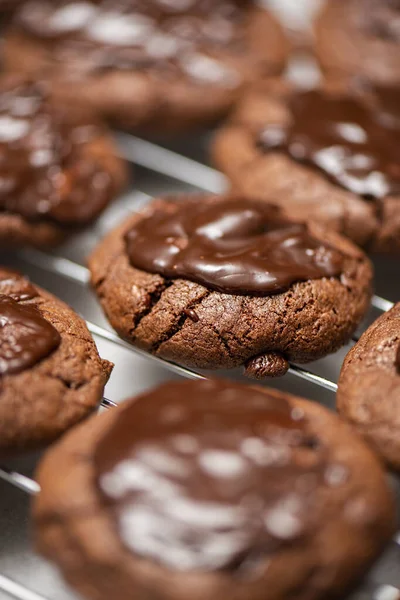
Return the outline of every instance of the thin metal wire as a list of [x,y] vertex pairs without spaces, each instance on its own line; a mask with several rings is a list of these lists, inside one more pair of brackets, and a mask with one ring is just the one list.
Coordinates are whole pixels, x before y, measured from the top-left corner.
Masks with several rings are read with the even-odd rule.
[[327,379],[295,365],[291,364],[288,372],[304,380],[318,385],[331,392],[336,393],[338,388],[337,384]]
[[49,600],[42,595],[29,590],[21,585],[3,575],[0,575],[0,590],[6,593],[9,597],[14,598],[18,600]]
[[39,484],[30,478],[23,475],[19,473],[2,466],[0,468],[0,478],[6,482],[31,495],[39,494],[40,488]]
[[101,401],[101,406],[107,409],[111,408],[115,408],[118,407],[118,404],[111,400],[107,398],[103,398],[102,403]]
[[132,163],[175,179],[192,186],[216,194],[225,192],[228,187],[228,181],[224,175],[211,167],[202,164],[196,161],[147,141],[124,133],[120,133],[116,136],[120,152],[125,159]]

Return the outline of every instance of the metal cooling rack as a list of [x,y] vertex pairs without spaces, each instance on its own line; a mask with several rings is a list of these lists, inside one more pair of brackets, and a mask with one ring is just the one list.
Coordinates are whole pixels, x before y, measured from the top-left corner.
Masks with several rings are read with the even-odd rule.
[[[94,312],[91,304],[82,308],[77,300],[90,295],[86,290],[89,274],[83,263],[84,257],[103,235],[120,220],[144,206],[153,196],[144,192],[134,191],[123,196],[112,206],[91,231],[82,234],[52,255],[33,250],[21,251],[15,256],[6,255],[2,260],[11,266],[15,266],[32,275],[35,281],[56,277],[56,281],[51,284],[52,291],[59,291],[57,281],[61,280],[65,290],[70,289],[66,299],[85,316]],[[226,180],[220,173],[200,162],[154,143],[125,134],[118,134],[117,139],[121,153],[128,161],[139,166],[136,184],[151,183],[152,188],[171,191],[184,190],[195,188],[217,193],[226,190]],[[400,532],[393,539],[388,550],[390,584],[381,576],[375,577],[374,571],[367,577],[363,586],[352,596],[352,600],[400,600],[400,581],[396,567],[400,562]],[[152,361],[156,367],[166,368],[176,376],[197,379],[207,377],[207,373],[188,369],[150,355],[135,348],[119,338],[104,321],[98,311],[94,319],[87,320],[88,327],[96,339],[105,341],[113,347],[118,347],[136,356],[145,357],[146,361]],[[334,378],[327,375],[326,364],[329,358],[314,364],[313,371],[291,363],[289,374],[279,381],[273,380],[267,384],[293,388],[293,384],[298,394],[299,381],[312,385],[319,399],[324,391],[330,395],[329,400],[322,398],[323,403],[332,404],[332,395],[338,390]],[[50,591],[48,596],[32,591],[24,584],[18,583],[12,578],[0,574],[0,592],[6,598],[15,598],[21,600],[55,600]],[[1,466],[0,479],[31,496],[39,492],[39,486],[32,478],[11,467]],[[394,303],[379,296],[373,296],[372,307],[376,314],[390,309]],[[102,404],[105,409],[113,409],[118,403],[104,397]],[[377,571],[385,570],[385,556]],[[232,372],[232,377],[241,378],[240,372]],[[335,361],[341,363],[340,355]]]

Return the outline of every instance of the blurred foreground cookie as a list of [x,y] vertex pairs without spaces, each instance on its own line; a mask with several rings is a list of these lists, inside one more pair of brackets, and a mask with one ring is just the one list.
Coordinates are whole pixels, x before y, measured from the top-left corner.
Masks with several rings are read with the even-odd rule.
[[321,66],[326,75],[332,76],[361,76],[376,82],[400,84],[400,3],[396,0],[328,0],[316,21],[315,29],[316,39],[316,53]]
[[91,223],[114,198],[125,180],[125,167],[118,157],[112,140],[107,131],[76,106],[58,101],[51,97],[45,84],[25,81],[16,76],[0,79],[0,246],[25,246],[46,247],[60,242],[68,235]]
[[120,335],[140,348],[162,358],[191,367],[208,369],[231,368],[246,364],[247,375],[258,378],[286,374],[289,359],[301,363],[314,360],[334,351],[347,342],[365,314],[370,300],[372,273],[370,263],[363,253],[345,239],[318,226],[295,223],[272,204],[234,197],[194,196],[154,201],[143,212],[128,219],[99,245],[89,260],[92,284],[111,323]]
[[192,126],[202,126],[222,116],[232,107],[247,84],[283,70],[287,55],[287,46],[280,26],[266,10],[247,0],[117,0],[100,0],[96,2],[79,2],[34,0],[27,3],[16,15],[14,25],[6,39],[4,49],[5,69],[12,71],[21,71],[33,77],[42,72],[52,81],[54,95],[93,107],[96,112],[122,127],[149,129],[158,132],[184,130]]
[[394,308],[379,318],[363,335],[346,357],[341,373],[337,398],[338,408],[341,414],[352,423],[392,468],[400,471],[400,308],[400,304],[396,304]]
[[271,198],[296,219],[313,219],[349,237],[356,243],[378,252],[400,253],[400,91],[388,86],[374,87],[352,81],[341,83],[335,82],[313,91],[300,90],[282,81],[272,81],[255,88],[247,94],[228,124],[221,129],[216,138],[213,151],[216,164],[228,177],[234,189],[250,197]]
[[70,433],[46,456],[37,476],[42,490],[34,505],[34,528],[38,550],[57,564],[70,584],[83,596],[91,600],[149,600],[213,600],[234,598],[238,600],[283,600],[291,597],[313,600],[342,595],[357,580],[381,550],[394,528],[393,503],[380,463],[346,423],[317,404],[276,391],[219,381],[170,383],[95,418]]
[[52,441],[92,412],[99,405],[112,365],[100,359],[94,342],[85,324],[67,305],[43,290],[34,286],[24,276],[0,267],[0,456],[7,456],[23,451],[41,447]]

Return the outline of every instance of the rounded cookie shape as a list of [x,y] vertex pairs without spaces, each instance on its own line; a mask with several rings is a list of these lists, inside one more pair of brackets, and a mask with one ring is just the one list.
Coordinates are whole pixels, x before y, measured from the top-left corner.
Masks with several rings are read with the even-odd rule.
[[[169,383],[92,420],[67,435],[44,459],[37,476],[42,489],[34,504],[34,530],[38,550],[57,564],[72,587],[89,600],[144,600],[151,597],[160,600],[212,600],[223,597],[238,600],[281,600],[294,596],[311,600],[342,595],[360,576],[387,542],[394,528],[393,500],[379,461],[344,421],[315,403],[274,390],[247,386],[221,380]],[[64,490],[69,489],[68,502]]]
[[330,76],[361,76],[373,81],[384,83],[400,84],[400,6],[397,0],[328,0],[316,20],[315,26],[316,44],[316,54],[323,71]]
[[54,4],[43,0],[34,0],[17,12],[13,27],[7,35],[4,48],[5,70],[22,72],[31,76],[43,73],[52,81],[54,94],[88,106],[114,124],[128,129],[137,128],[159,132],[185,130],[189,127],[205,125],[221,117],[232,108],[246,84],[283,71],[288,51],[282,29],[269,12],[251,1],[223,0],[193,0],[185,3],[154,0],[143,2],[105,0],[78,3],[62,1]]
[[333,81],[316,90],[304,91],[278,79],[253,87],[238,106],[229,123],[217,133],[212,152],[215,163],[227,176],[235,191],[251,197],[271,199],[284,208],[287,213],[297,219],[312,219],[347,236],[357,244],[377,252],[388,253],[400,253],[400,175],[397,167],[400,130],[399,92],[387,86],[368,86],[355,81]]
[[384,314],[373,323],[347,355],[340,374],[337,402],[339,412],[354,425],[385,461],[395,470],[400,470],[400,444],[399,440],[400,418],[400,304],[396,304],[391,310]]
[[100,358],[93,340],[84,322],[65,304],[45,291],[33,285],[22,275],[4,268],[0,268],[0,456],[7,456],[24,451],[43,447],[54,440],[97,408],[102,397],[104,388],[112,368],[112,364]]
[[47,84],[25,80],[17,76],[7,76],[0,79],[0,147],[2,156],[0,175],[3,183],[0,198],[0,246],[24,246],[47,247],[62,241],[65,237],[94,221],[121,189],[126,176],[124,163],[118,158],[112,141],[107,131],[89,113],[74,105],[56,100],[51,96]]
[[363,253],[346,240],[313,224],[305,225],[289,220],[276,206],[235,197],[190,196],[179,199],[168,198],[154,201],[142,212],[128,219],[101,242],[89,259],[92,283],[110,323],[122,337],[144,350],[164,359],[191,367],[208,369],[231,368],[247,364],[249,376],[283,375],[288,367],[288,360],[308,362],[335,351],[349,339],[367,310],[370,298],[372,274],[370,263]]

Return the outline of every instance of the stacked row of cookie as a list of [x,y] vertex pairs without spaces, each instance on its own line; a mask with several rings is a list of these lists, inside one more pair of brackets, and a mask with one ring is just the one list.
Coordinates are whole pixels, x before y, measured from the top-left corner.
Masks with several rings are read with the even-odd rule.
[[[170,386],[82,425],[50,453],[39,474],[43,489],[35,508],[35,520],[40,549],[57,562],[73,585],[90,599],[212,599],[220,595],[238,600],[293,597],[315,598],[341,592],[357,579],[394,531],[393,503],[378,461],[348,425],[311,403],[263,389],[210,382]],[[340,234],[380,251],[398,251],[397,199],[398,171],[398,106],[384,103],[396,90],[356,83],[344,94],[342,82],[312,93],[297,92],[280,81],[254,87],[215,142],[215,157],[244,196],[157,201],[109,235],[89,259],[93,286],[113,327],[128,341],[163,358],[202,369],[246,365],[246,373],[258,378],[285,374],[290,360],[306,363],[334,351],[349,340],[369,307],[373,270],[365,254]],[[45,74],[47,83],[25,83],[20,74],[5,81],[0,107],[0,134],[3,153],[0,236],[6,243],[47,245],[91,221],[111,200],[124,180],[124,168],[102,126],[92,120],[93,108],[120,125],[175,130],[217,118],[236,102],[243,84],[283,69],[286,52],[282,34],[269,15],[249,2],[142,2],[109,3],[28,2],[18,15],[4,47],[9,68]],[[112,366],[100,359],[85,325],[70,309],[17,274],[0,271],[1,455],[50,442],[93,410],[99,402]],[[399,380],[398,306],[369,329],[345,361],[338,404],[391,467],[399,468],[398,428],[393,417]],[[305,214],[323,222],[303,224]],[[382,409],[382,385],[388,392]]]

